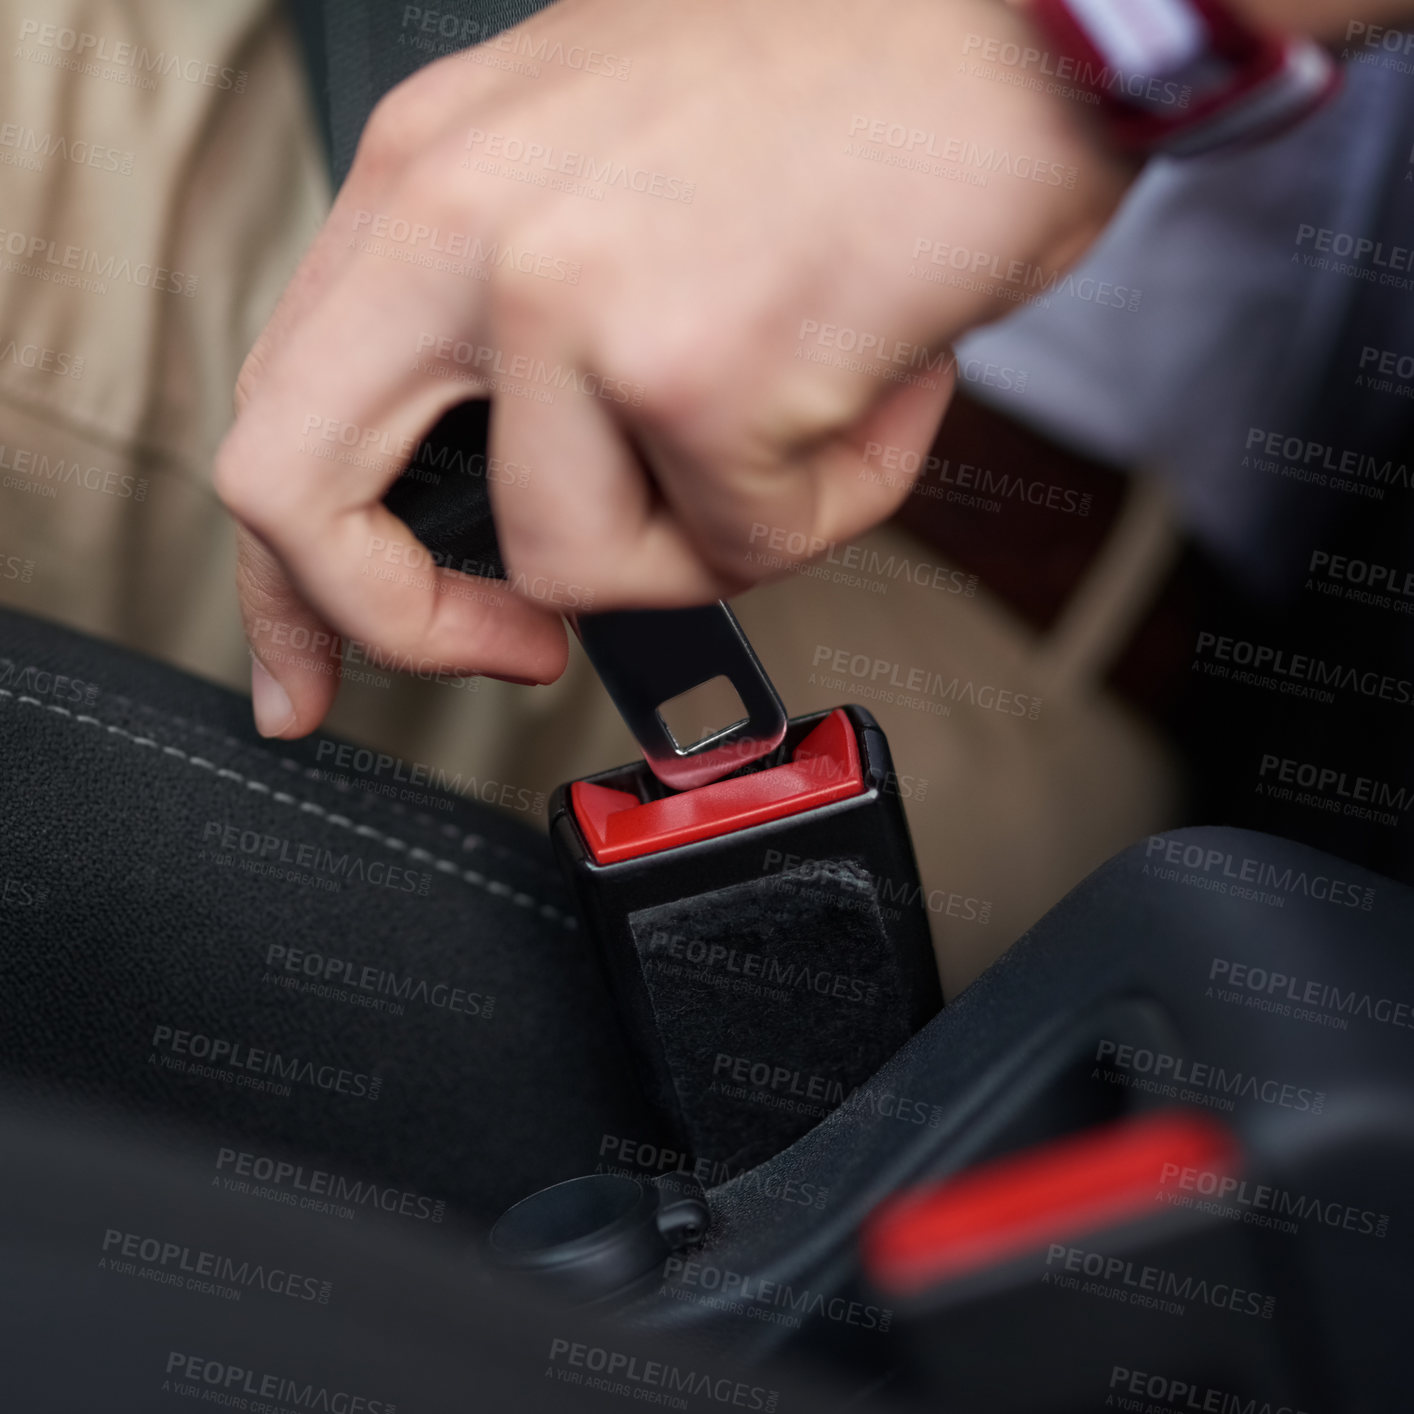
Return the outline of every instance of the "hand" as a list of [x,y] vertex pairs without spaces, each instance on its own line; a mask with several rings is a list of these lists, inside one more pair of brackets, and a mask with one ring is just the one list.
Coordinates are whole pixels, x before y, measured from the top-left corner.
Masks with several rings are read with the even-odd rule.
[[[501,39],[501,51],[467,51],[432,64],[388,95],[373,115],[332,214],[242,371],[238,418],[217,459],[216,488],[241,524],[240,599],[258,665],[254,698],[261,730],[296,737],[319,725],[336,691],[335,633],[397,658],[533,681],[553,680],[566,662],[560,598],[525,586],[569,585],[601,607],[690,604],[733,593],[887,517],[908,491],[897,479],[863,475],[868,443],[926,451],[954,385],[950,340],[1012,307],[997,291],[1019,269],[1053,272],[1078,258],[1106,221],[1133,174],[1064,102],[976,74],[966,62],[971,35],[1033,43],[1023,16],[990,0],[780,0],[562,0]],[[496,399],[489,478],[503,554],[519,593],[442,568],[417,574],[370,575],[370,557],[414,538],[380,503],[406,449],[450,406],[479,393]],[[938,249],[967,252],[967,279],[937,284],[926,276]],[[552,56],[588,50],[629,62],[627,80]],[[538,78],[477,62],[494,53],[541,55]],[[275,653],[270,624],[309,646]],[[347,440],[375,454],[331,461]]]

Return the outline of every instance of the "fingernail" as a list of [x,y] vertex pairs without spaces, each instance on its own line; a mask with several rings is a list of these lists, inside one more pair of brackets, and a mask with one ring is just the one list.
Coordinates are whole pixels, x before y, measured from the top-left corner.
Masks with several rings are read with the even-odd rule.
[[252,657],[252,682],[251,693],[256,727],[263,737],[278,737],[294,721],[295,713],[289,697],[283,688],[256,657]]

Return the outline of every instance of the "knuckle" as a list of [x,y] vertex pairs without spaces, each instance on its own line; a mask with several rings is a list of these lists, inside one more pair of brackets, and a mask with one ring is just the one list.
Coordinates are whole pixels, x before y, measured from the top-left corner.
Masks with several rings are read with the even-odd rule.
[[552,533],[537,534],[520,528],[502,536],[502,558],[511,586],[532,584],[539,576],[553,571],[556,575],[572,577],[583,566],[578,565],[572,544],[562,542],[560,538]]
[[218,452],[213,467],[213,484],[218,498],[233,517],[263,539],[270,540],[282,527],[298,523],[302,491],[300,478],[290,476],[285,472],[265,471],[266,460],[245,451],[239,433],[231,433]]
[[754,561],[751,553],[750,526],[721,523],[700,522],[691,529],[694,548],[703,562],[721,582],[735,586],[734,592],[770,576],[773,572],[764,565]]
[[238,519],[245,520],[244,512],[249,493],[244,462],[234,444],[236,435],[233,431],[221,445],[213,462],[213,485],[218,498],[228,511]]
[[458,156],[455,145],[443,142],[420,148],[400,163],[397,182],[392,188],[388,209],[405,218],[460,234],[475,235],[487,246],[491,239],[483,228],[485,224],[482,198],[473,185],[457,179]]
[[514,255],[496,262],[487,291],[494,319],[501,327],[531,330],[550,327],[562,328],[577,321],[583,305],[581,292],[573,285],[536,277],[534,272],[541,257],[558,259],[568,265],[577,261],[574,236],[557,222],[514,223],[494,244]]
[[612,360],[612,372],[631,386],[642,390],[641,416],[647,425],[669,428],[698,423],[720,406],[716,359],[711,351],[709,341],[705,338],[650,342],[645,341],[639,349]]
[[378,101],[367,121],[355,155],[354,168],[361,177],[373,179],[403,167],[425,138],[429,120],[434,117],[436,105],[429,101],[425,76],[417,74],[395,86]]

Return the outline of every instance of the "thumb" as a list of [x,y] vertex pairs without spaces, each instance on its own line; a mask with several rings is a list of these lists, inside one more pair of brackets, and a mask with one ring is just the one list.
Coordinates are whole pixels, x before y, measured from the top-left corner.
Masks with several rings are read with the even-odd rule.
[[294,739],[312,732],[325,718],[337,692],[341,671],[337,635],[298,594],[276,557],[248,529],[237,528],[237,588],[245,633],[252,652],[252,702],[256,725],[262,736]]

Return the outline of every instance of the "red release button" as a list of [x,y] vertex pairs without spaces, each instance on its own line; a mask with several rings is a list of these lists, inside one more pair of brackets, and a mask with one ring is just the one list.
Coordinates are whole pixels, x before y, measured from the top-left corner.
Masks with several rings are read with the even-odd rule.
[[1021,1255],[1041,1244],[1065,1240],[1165,1208],[1165,1193],[1176,1192],[1196,1176],[1235,1177],[1241,1169],[1236,1140],[1213,1119],[1181,1111],[1163,1111],[1153,1115],[1122,1121],[979,1165],[937,1185],[887,1201],[871,1219],[862,1236],[865,1267],[879,1288],[903,1297]]
[[597,863],[612,863],[744,829],[862,793],[865,789],[857,742],[847,714],[838,708],[821,721],[796,748],[790,763],[715,783],[645,804],[632,794],[584,781],[571,784],[571,810]]

